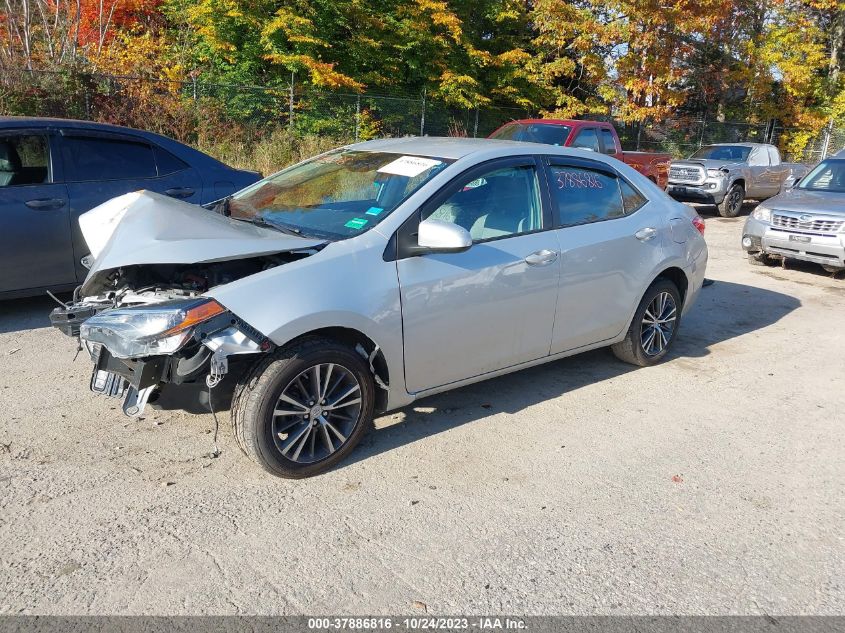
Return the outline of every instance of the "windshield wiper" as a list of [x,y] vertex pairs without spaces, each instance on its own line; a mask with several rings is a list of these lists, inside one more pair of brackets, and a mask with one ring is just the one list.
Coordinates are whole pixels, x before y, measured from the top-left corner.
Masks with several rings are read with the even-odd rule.
[[305,236],[301,230],[295,227],[281,223],[269,222],[264,218],[260,216],[255,216],[250,221],[255,225],[270,228],[291,235],[305,237]]

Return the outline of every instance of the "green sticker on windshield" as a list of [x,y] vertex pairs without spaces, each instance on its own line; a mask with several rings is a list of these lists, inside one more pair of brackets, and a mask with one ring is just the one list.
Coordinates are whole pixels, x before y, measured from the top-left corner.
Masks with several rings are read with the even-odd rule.
[[346,222],[344,226],[348,228],[359,230],[363,228],[369,221],[366,219],[358,218],[354,218]]
[[377,216],[382,213],[384,209],[380,207],[370,207],[366,212],[367,215]]

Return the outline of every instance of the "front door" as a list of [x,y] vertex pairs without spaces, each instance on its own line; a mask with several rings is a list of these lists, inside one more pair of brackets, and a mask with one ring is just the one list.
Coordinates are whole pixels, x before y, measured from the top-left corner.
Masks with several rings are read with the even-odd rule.
[[549,175],[561,254],[561,282],[551,352],[556,353],[577,349],[613,338],[627,327],[644,290],[642,284],[659,264],[663,255],[665,240],[672,240],[669,227],[657,208],[648,204],[645,197],[607,165],[591,161],[550,157],[549,162]]
[[33,131],[0,132],[0,216],[3,226],[0,236],[0,292],[74,284],[75,280],[67,191],[65,186],[54,172],[51,160],[50,137],[45,131]]
[[559,280],[559,248],[554,231],[550,230],[550,212],[542,202],[537,163],[531,158],[492,162],[468,171],[439,194],[410,223],[431,217],[464,226],[473,237],[473,246],[463,253],[437,254],[400,258],[397,265],[401,296],[405,349],[406,388],[415,393],[549,355]]

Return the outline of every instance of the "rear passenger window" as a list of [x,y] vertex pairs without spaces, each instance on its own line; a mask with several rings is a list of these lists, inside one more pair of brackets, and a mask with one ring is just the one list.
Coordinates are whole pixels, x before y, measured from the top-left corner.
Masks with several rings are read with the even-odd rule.
[[636,190],[625,180],[619,179],[619,183],[621,190],[624,210],[626,215],[633,213],[646,204],[647,200],[643,194]]
[[167,175],[181,171],[189,167],[186,163],[169,152],[158,146],[153,146],[156,161],[158,169],[158,175],[161,176]]
[[157,176],[156,163],[151,146],[146,143],[93,137],[72,136],[64,138],[66,163],[69,174],[68,180],[75,181],[132,179],[151,178]]
[[620,190],[619,180],[615,177],[601,172],[579,167],[567,166],[551,166],[553,197],[558,209],[559,220],[562,227],[595,222],[622,217],[627,214]]
[[48,144],[46,136],[40,135],[12,135],[8,136],[0,136],[0,187],[6,187],[37,184],[49,182],[49,159]]
[[611,155],[616,154],[616,142],[614,136],[609,129],[602,129],[601,133],[604,146],[604,153]]

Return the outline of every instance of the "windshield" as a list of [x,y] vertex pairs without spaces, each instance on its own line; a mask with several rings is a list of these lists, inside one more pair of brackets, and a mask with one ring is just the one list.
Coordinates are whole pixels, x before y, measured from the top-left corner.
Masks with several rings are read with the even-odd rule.
[[690,158],[704,159],[721,160],[731,162],[745,162],[748,158],[752,148],[745,146],[735,146],[714,145],[710,146],[704,146],[694,153]]
[[800,181],[798,188],[807,190],[845,193],[845,160],[826,160],[817,165],[811,172]]
[[298,234],[335,240],[361,234],[379,223],[412,193],[453,161],[449,159],[351,150],[338,150],[274,174],[237,193],[229,201],[228,207],[231,218],[251,221]]
[[571,129],[569,126],[553,124],[532,124],[512,123],[504,126],[492,134],[489,138],[503,140],[510,140],[541,143],[546,144],[563,146],[570,133]]

